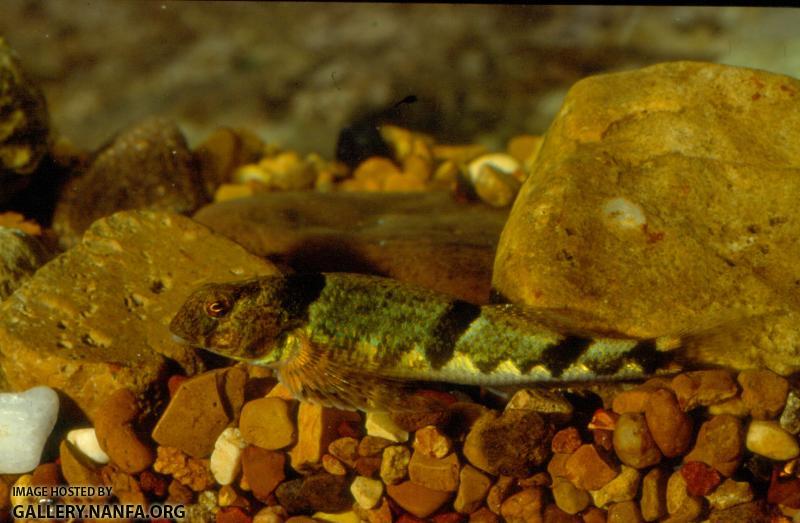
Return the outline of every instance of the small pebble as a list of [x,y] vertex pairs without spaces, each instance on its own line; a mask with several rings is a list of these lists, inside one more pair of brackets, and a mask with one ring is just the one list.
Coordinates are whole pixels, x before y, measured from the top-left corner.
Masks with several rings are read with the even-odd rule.
[[358,444],[358,454],[363,457],[374,456],[381,454],[385,448],[393,444],[393,441],[379,437],[367,435],[360,440]]
[[607,519],[607,523],[642,523],[644,520],[638,505],[633,501],[624,501],[626,502],[614,503],[608,508]]
[[552,488],[552,495],[556,504],[560,509],[569,514],[576,514],[586,508],[591,503],[591,497],[587,491],[577,488],[568,480],[564,478],[558,477],[553,479]]
[[230,485],[237,477],[241,467],[241,460],[243,449],[247,446],[238,428],[229,427],[224,430],[216,440],[210,459],[210,470],[217,483],[221,485]]
[[388,485],[396,484],[403,480],[407,475],[411,454],[408,448],[398,445],[394,445],[385,448],[382,455],[380,470],[380,478]]
[[347,472],[347,471],[343,463],[339,460],[333,456],[329,454],[325,454],[322,458],[322,466],[324,470],[330,474],[344,476]]
[[613,446],[616,454],[620,460],[627,465],[640,469],[652,466],[660,462],[662,455],[649,430],[644,415],[640,413],[624,413],[617,421],[613,436]]
[[367,412],[365,428],[366,426],[367,435],[379,437],[394,442],[403,442],[407,441],[409,437],[409,433],[399,427],[392,419],[389,413],[381,411],[382,412]]
[[614,479],[619,473],[619,467],[606,456],[600,453],[594,444],[584,444],[568,458],[565,464],[565,475],[575,486],[584,490],[598,490]]
[[728,479],[723,482],[712,492],[706,495],[706,499],[709,501],[711,508],[721,510],[729,508],[739,504],[748,502],[753,499],[753,493],[751,485],[747,482],[739,482],[731,479]]
[[800,431],[800,391],[793,387],[788,393],[785,407],[780,417],[780,424],[783,429],[792,434],[797,435]]
[[427,426],[418,430],[415,434],[413,446],[416,451],[433,458],[442,458],[448,454],[452,447],[452,443],[449,437],[444,434],[435,426]]
[[443,458],[435,458],[429,457],[415,450],[408,464],[408,474],[411,481],[415,483],[434,490],[451,492],[457,490],[459,481],[460,462],[456,453],[452,453]]
[[286,455],[282,452],[273,451],[254,446],[249,446],[243,450],[242,459],[243,473],[255,497],[266,504],[275,489],[285,478],[285,469]]
[[739,373],[738,380],[742,388],[741,398],[750,409],[751,416],[757,420],[772,419],[778,416],[785,407],[789,387],[788,380],[768,370],[746,370]]
[[335,513],[328,513],[319,511],[314,513],[311,520],[315,522],[322,521],[333,523],[360,523],[360,519],[357,514],[351,510],[351,511]]
[[500,510],[500,514],[505,520],[510,522],[531,523],[541,521],[543,505],[543,496],[542,489],[538,488],[527,488],[509,497],[503,501]]
[[400,507],[417,517],[421,518],[425,518],[432,514],[443,506],[451,496],[451,493],[432,490],[409,481],[404,482],[396,485],[389,485],[386,487],[387,493]]
[[555,434],[551,443],[551,450],[555,453],[570,454],[579,448],[582,443],[578,430],[574,427],[568,427],[559,431]]
[[503,207],[509,205],[515,198],[520,186],[519,179],[522,178],[520,164],[514,157],[503,153],[491,153],[479,157],[471,161],[468,166],[468,174],[475,191],[483,201],[495,207]]
[[783,430],[777,422],[773,421],[765,421],[753,420],[749,425],[746,436],[746,448],[752,452],[777,461],[784,461],[793,459],[800,454],[800,447],[795,436]]
[[737,396],[728,400],[708,406],[708,413],[714,416],[722,414],[727,414],[735,417],[742,418],[749,416],[750,410],[748,406],[743,401],[740,396]]
[[355,466],[356,461],[359,457],[358,450],[359,441],[352,437],[342,437],[331,442],[328,447],[328,452],[351,468]]
[[375,477],[379,473],[382,461],[382,456],[369,456],[365,457],[360,457],[356,460],[355,469],[358,474],[368,477]]
[[508,496],[509,495],[514,484],[514,479],[508,476],[500,476],[494,484],[490,488],[488,494],[487,492],[486,504],[489,509],[496,514],[500,514],[501,505]]
[[617,503],[631,500],[635,497],[639,487],[641,475],[637,469],[623,465],[622,464],[620,473],[613,479],[607,483],[600,489],[589,491],[595,506],[601,508],[605,508],[612,503]]
[[357,476],[353,481],[350,487],[350,491],[353,497],[360,507],[368,510],[375,508],[383,495],[383,482],[363,476]]
[[277,506],[272,506],[264,507],[255,514],[253,518],[253,523],[283,523],[287,516],[286,512],[284,508],[276,505]]
[[75,429],[69,432],[66,437],[68,441],[74,445],[81,453],[97,464],[105,464],[109,462],[109,457],[100,447],[94,428],[84,428],[82,429]]
[[612,401],[612,410],[619,414],[630,413],[643,413],[647,402],[654,389],[641,386],[630,390],[621,392],[615,396]]
[[485,507],[483,507],[471,513],[469,519],[469,523],[500,523],[500,520],[497,514]]
[[666,502],[667,510],[673,520],[678,521],[692,521],[700,515],[703,509],[703,499],[689,494],[686,482],[680,472],[676,470],[669,478],[667,484]]
[[727,478],[732,475],[739,465],[744,444],[740,420],[730,415],[717,415],[702,424],[696,440],[695,446],[684,458],[684,462],[695,461],[700,461],[712,466]]
[[39,386],[20,393],[0,393],[0,474],[14,474],[32,471],[39,464],[44,446],[54,427],[58,415],[59,400],[55,391],[49,387]]
[[[139,407],[135,396],[129,389],[119,389],[108,397],[96,415],[94,420],[96,436],[101,447],[109,457],[111,461],[123,471],[130,474],[135,474],[148,468],[153,462],[155,457],[150,446],[141,441],[134,426],[139,414]],[[176,441],[184,442],[192,438],[195,434],[179,436]],[[205,452],[204,446],[201,452]],[[189,446],[194,449],[197,447]]]
[[704,370],[678,374],[672,381],[671,385],[681,407],[687,411],[699,406],[708,406],[734,397],[738,393],[738,388],[731,374],[725,370]]
[[800,478],[793,477],[787,478],[780,478],[777,470],[773,470],[767,495],[767,502],[773,504],[777,504],[791,508],[800,509]]
[[59,456],[62,474],[69,485],[101,485],[102,483],[98,467],[93,464],[75,449],[73,445],[65,440],[62,440],[59,449]]
[[645,475],[642,481],[640,506],[642,515],[645,521],[654,521],[659,519],[667,514],[666,498],[667,484],[669,475],[663,468],[654,468]]
[[339,437],[338,426],[343,422],[351,421],[359,422],[361,418],[357,412],[345,411],[324,407],[306,402],[300,402],[297,417],[297,442],[289,452],[292,468],[299,472],[306,472],[316,469],[331,442]]
[[688,461],[681,467],[680,471],[687,485],[687,490],[691,496],[706,496],[711,492],[720,484],[721,480],[719,472],[708,464],[697,461]]
[[258,399],[247,402],[242,409],[239,424],[242,437],[247,443],[269,450],[278,450],[289,446],[295,441],[296,435],[295,426],[290,414],[289,405],[284,399],[272,397]]
[[645,406],[645,417],[649,431],[663,455],[669,458],[675,457],[684,453],[691,443],[692,431],[692,421],[680,407],[674,393],[665,389],[659,389],[651,393]]
[[596,507],[589,507],[582,515],[582,519],[583,523],[606,523],[607,519],[607,515],[605,511]]
[[453,504],[456,511],[463,514],[469,514],[477,510],[486,497],[491,485],[491,480],[487,476],[468,464],[462,467],[459,476],[459,484],[456,497]]

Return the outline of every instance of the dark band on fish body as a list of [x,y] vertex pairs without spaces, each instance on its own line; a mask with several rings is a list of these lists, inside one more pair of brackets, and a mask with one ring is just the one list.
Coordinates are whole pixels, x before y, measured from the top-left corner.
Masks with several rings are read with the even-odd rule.
[[456,344],[461,336],[481,313],[481,307],[462,300],[453,300],[451,305],[441,317],[434,328],[432,335],[433,343],[426,347],[426,356],[432,368],[437,371],[448,362],[453,356]]
[[575,362],[593,342],[592,338],[587,338],[575,336],[568,336],[558,343],[549,347],[542,352],[541,359],[541,363],[550,371],[552,378],[559,378],[567,368]]
[[627,359],[634,361],[642,368],[645,374],[654,374],[660,368],[665,368],[673,356],[665,351],[661,351],[657,350],[656,340],[650,339],[648,340],[643,340],[639,343],[625,355]]
[[326,279],[324,275],[319,273],[306,273],[290,275],[285,277],[285,284],[282,290],[280,298],[281,304],[291,317],[302,318],[308,318],[308,308],[319,298],[326,283]]

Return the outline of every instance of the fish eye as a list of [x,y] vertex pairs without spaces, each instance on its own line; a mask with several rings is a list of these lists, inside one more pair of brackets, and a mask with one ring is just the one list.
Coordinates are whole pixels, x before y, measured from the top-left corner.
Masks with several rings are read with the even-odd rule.
[[205,309],[206,314],[211,317],[217,318],[225,316],[229,311],[231,307],[229,301],[225,299],[217,299],[206,304]]

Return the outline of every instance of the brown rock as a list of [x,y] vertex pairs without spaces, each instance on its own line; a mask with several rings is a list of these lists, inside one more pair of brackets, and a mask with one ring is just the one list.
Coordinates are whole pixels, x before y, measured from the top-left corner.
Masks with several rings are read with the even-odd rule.
[[368,477],[375,477],[380,470],[382,462],[382,456],[370,456],[368,457],[359,457],[356,461],[355,468],[359,475],[362,475]]
[[712,492],[705,497],[709,502],[712,509],[719,510],[723,510],[739,504],[748,502],[753,500],[753,491],[749,482],[738,482],[731,479],[726,479]]
[[566,469],[566,464],[571,454],[554,454],[549,462],[547,467],[547,471],[552,478],[559,477],[566,477],[567,472]]
[[595,445],[589,444],[584,444],[567,459],[565,466],[565,477],[571,481],[575,486],[584,490],[598,490],[615,478],[619,473],[619,467],[606,456],[600,453]]
[[800,509],[800,478],[793,477],[785,478],[780,478],[778,469],[774,469],[771,478],[769,488],[767,495],[767,501],[772,504],[779,504],[791,508]]
[[680,472],[676,471],[669,478],[667,482],[666,502],[667,510],[670,516],[669,521],[692,521],[698,517],[702,512],[703,508],[703,498],[691,495],[688,491],[686,482]]
[[444,505],[450,497],[452,493],[433,490],[414,483],[410,481],[407,481],[396,485],[388,485],[386,488],[387,493],[398,505],[415,516],[421,518],[427,517]]
[[0,97],[0,126],[2,137],[0,141],[0,204],[4,203],[12,194],[26,185],[21,181],[34,171],[47,151],[49,144],[49,119],[46,102],[41,90],[23,70],[17,56],[4,40],[0,39]]
[[550,445],[554,429],[552,425],[546,421],[536,412],[524,410],[507,410],[499,418],[494,414],[488,414],[482,417],[475,423],[467,436],[463,450],[464,455],[474,466],[491,474],[502,474],[522,478],[530,475],[533,468],[543,463],[550,455]]
[[708,519],[710,523],[770,523],[777,520],[771,516],[769,508],[763,501],[757,501],[742,504],[723,510],[715,510],[710,513]]
[[319,463],[330,443],[338,437],[338,425],[343,421],[360,421],[359,413],[328,408],[305,402],[301,402],[298,410],[297,423],[297,442],[289,452],[292,468],[298,471],[302,471]]
[[253,446],[249,446],[244,449],[242,457],[243,474],[255,497],[266,504],[274,490],[285,478],[285,467],[286,457],[284,453],[272,451]]
[[556,504],[550,504],[545,507],[542,516],[543,523],[583,523],[583,519],[577,515],[572,515],[562,510]]
[[168,487],[168,493],[167,502],[170,502],[174,504],[190,504],[193,498],[193,493],[191,489],[181,483],[181,482],[173,478]]
[[556,504],[560,509],[569,514],[576,514],[586,508],[591,503],[591,498],[588,492],[582,489],[577,488],[567,478],[555,477],[552,483],[552,495]]
[[483,507],[470,514],[469,523],[500,523],[500,520],[498,516],[487,508]]
[[59,450],[59,454],[61,465],[61,471],[65,479],[69,485],[101,485],[100,471],[89,459],[84,456],[67,441],[63,440],[60,445]]
[[[796,172],[800,112],[797,105],[800,82],[786,76],[710,63],[678,62],[660,64],[638,70],[589,77],[573,85],[549,130],[533,168],[520,193],[499,242],[492,286],[512,302],[538,307],[574,310],[578,328],[612,331],[644,339],[667,332],[690,332],[745,316],[768,315],[747,322],[737,320],[734,328],[702,335],[704,343],[689,348],[690,355],[702,361],[740,368],[766,366],[784,375],[798,368],[796,329],[800,294],[787,292],[800,277],[800,244],[796,243],[799,207],[787,196],[800,190],[800,178],[786,174]],[[787,140],[762,141],[764,128]]]
[[617,421],[613,436],[613,446],[616,454],[620,460],[627,465],[640,469],[657,464],[661,459],[661,454],[648,429],[644,414],[639,413],[625,413]]
[[382,453],[385,448],[396,443],[394,441],[379,437],[367,435],[360,440],[358,446],[358,454],[361,456],[375,456]]
[[342,462],[333,456],[329,454],[324,454],[321,461],[323,469],[330,474],[335,475],[339,475],[344,476],[347,472],[347,470]]
[[596,507],[590,507],[582,514],[582,519],[584,523],[606,523],[607,517],[606,512]]
[[662,453],[669,458],[677,456],[685,452],[691,442],[692,430],[692,424],[691,420],[680,407],[673,392],[663,389],[652,392],[645,406],[645,417],[649,431]]
[[789,386],[788,381],[772,372],[767,370],[746,370],[739,373],[738,380],[742,388],[741,398],[749,408],[753,418],[759,420],[776,418],[785,407]]
[[258,137],[249,132],[222,127],[217,129],[194,150],[194,155],[197,160],[199,174],[207,197],[211,197],[221,184],[229,182],[234,171],[239,166],[257,161],[263,150],[263,144]]
[[157,457],[152,469],[159,473],[171,475],[177,480],[191,489],[196,492],[205,490],[215,483],[209,468],[209,461],[206,459],[199,459],[190,457],[177,448],[159,446],[157,449]]
[[459,475],[460,465],[458,457],[456,453],[452,453],[443,458],[435,458],[427,456],[416,450],[412,455],[408,465],[408,472],[410,480],[415,483],[434,490],[452,492],[457,490],[459,483]]
[[786,401],[786,405],[780,417],[779,421],[782,428],[791,434],[797,435],[800,431],[800,390],[794,387],[792,387],[788,393]]
[[613,504],[608,508],[607,523],[640,523],[644,521],[640,510],[637,504],[633,501],[627,501]]
[[495,483],[491,486],[487,495],[486,504],[489,509],[496,514],[500,514],[502,503],[508,496],[514,483],[514,479],[508,476],[500,476]]
[[741,460],[744,443],[743,429],[739,420],[731,415],[719,415],[712,418],[701,426],[694,448],[684,458],[684,462],[700,461],[713,467],[726,477],[731,476],[738,467]]
[[604,508],[613,503],[628,501],[634,498],[638,492],[641,476],[640,472],[636,469],[623,465],[619,474],[613,479],[599,489],[590,492],[594,505],[599,507]]
[[328,452],[335,457],[350,467],[355,467],[356,460],[358,459],[358,448],[359,442],[355,438],[349,437],[342,437],[331,442],[328,447]]
[[173,341],[166,326],[191,290],[200,283],[245,278],[259,274],[276,274],[274,266],[246,252],[235,243],[215,235],[189,219],[176,215],[143,211],[117,213],[96,223],[86,234],[80,244],[39,269],[23,288],[0,306],[0,365],[11,389],[22,390],[42,384],[61,390],[93,419],[106,398],[118,389],[128,388],[140,399],[153,399],[144,393],[170,373],[170,366],[177,364],[190,374],[203,367],[193,350]]
[[672,381],[671,385],[674,392],[682,409],[686,411],[690,410],[697,406],[706,406],[718,403],[737,395],[738,389],[730,373],[725,370],[707,370],[682,373],[676,376]]
[[231,367],[207,372],[182,382],[153,430],[152,438],[163,446],[176,447],[196,458],[208,457],[214,449],[214,444],[221,433],[235,418],[243,402],[246,374],[241,368]]
[[416,431],[413,444],[415,451],[427,456],[434,458],[443,458],[450,452],[452,445],[451,439],[435,426],[426,426]]
[[551,450],[555,453],[570,454],[579,448],[582,443],[578,430],[574,427],[568,427],[559,431],[555,434],[551,443]]
[[485,475],[467,463],[462,468],[459,475],[459,482],[457,494],[453,504],[455,510],[460,513],[465,514],[469,514],[476,511],[486,497],[492,481]]
[[501,515],[507,523],[537,523],[542,521],[543,495],[541,488],[527,488],[505,499],[500,509]]
[[252,523],[252,517],[247,514],[241,507],[231,506],[226,507],[222,507],[216,515],[216,519],[215,523]]
[[411,457],[411,453],[408,448],[398,445],[394,445],[385,448],[382,455],[380,470],[381,479],[388,485],[398,483],[405,478],[408,472],[408,467]]
[[103,484],[111,487],[114,496],[123,504],[146,504],[146,497],[141,487],[133,476],[121,471],[112,465],[108,465],[101,469],[101,480]]
[[193,157],[180,130],[172,122],[159,118],[149,118],[122,133],[97,155],[86,173],[72,180],[63,190],[53,218],[53,227],[59,235],[60,242],[65,248],[72,246],[78,242],[82,233],[96,220],[122,210],[133,209],[147,209],[185,213],[196,209],[206,199]]
[[667,482],[670,474],[661,468],[654,468],[647,473],[642,480],[641,493],[641,499],[640,503],[642,516],[645,521],[656,521],[667,514],[666,498]]
[[136,398],[129,389],[120,389],[109,396],[97,413],[95,420],[95,430],[97,439],[100,446],[112,462],[118,466],[123,472],[134,474],[140,472],[150,466],[155,458],[153,451],[149,446],[142,442],[136,431],[135,423],[139,414],[139,409]]
[[[37,466],[32,473],[31,485],[38,486],[53,486],[62,484],[60,480],[59,466],[55,463],[44,463]],[[73,447],[71,450],[78,450]]]
[[276,495],[281,505],[283,505],[290,514],[309,511],[314,511],[334,513],[350,509],[353,502],[349,489],[349,482],[345,477],[332,475],[324,473],[318,473],[299,480],[294,480],[282,483],[276,491]]
[[655,389],[640,387],[630,390],[621,392],[614,397],[612,405],[612,411],[622,414],[630,412],[635,413],[643,413],[650,396]]
[[202,209],[195,215],[195,219],[239,243],[255,254],[271,259],[279,259],[299,271],[347,271],[380,274],[404,281],[416,283],[477,303],[488,302],[494,250],[507,213],[480,207],[459,205],[445,192],[431,192],[420,194],[385,194],[282,192],[216,203]]
[[721,478],[719,472],[711,466],[699,461],[688,461],[681,467],[680,471],[686,483],[687,490],[691,496],[705,496],[712,492],[721,482]]
[[295,428],[290,411],[289,404],[283,399],[273,397],[271,398],[261,398],[247,402],[242,410],[239,425],[240,430],[245,441],[265,449],[276,450],[289,446],[296,440]]

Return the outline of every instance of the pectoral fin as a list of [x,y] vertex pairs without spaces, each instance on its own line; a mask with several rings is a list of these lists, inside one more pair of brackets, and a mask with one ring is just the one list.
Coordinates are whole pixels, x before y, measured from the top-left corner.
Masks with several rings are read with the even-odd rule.
[[292,335],[290,353],[277,369],[280,381],[299,399],[345,410],[384,411],[402,411],[441,408],[438,404],[428,406],[426,400],[415,394],[415,383],[387,376],[381,373],[377,367],[354,351],[316,344],[303,333],[299,332]]

